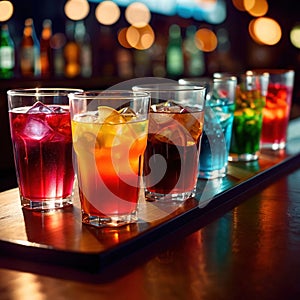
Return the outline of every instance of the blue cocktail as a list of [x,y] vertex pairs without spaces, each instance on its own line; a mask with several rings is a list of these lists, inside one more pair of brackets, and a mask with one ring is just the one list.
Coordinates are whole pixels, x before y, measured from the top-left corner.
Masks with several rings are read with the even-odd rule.
[[229,78],[215,79],[213,81],[213,85],[211,90],[207,95],[205,112],[204,131],[201,142],[199,170],[199,178],[211,179],[225,176],[227,172],[228,158],[232,129],[235,105],[236,77],[227,77]]

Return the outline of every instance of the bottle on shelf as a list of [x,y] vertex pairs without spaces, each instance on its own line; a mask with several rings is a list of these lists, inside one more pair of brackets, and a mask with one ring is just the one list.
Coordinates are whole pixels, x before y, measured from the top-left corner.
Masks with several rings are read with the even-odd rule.
[[61,33],[55,33],[51,38],[51,47],[53,55],[53,73],[55,77],[63,77],[65,72],[64,70],[65,68],[64,49],[66,42],[66,37],[64,33],[60,32]]
[[53,64],[52,57],[52,52],[50,44],[51,39],[52,35],[52,24],[51,20],[47,19],[45,19],[43,23],[43,27],[40,39],[40,61],[41,73],[41,77],[45,78],[49,78],[52,74],[52,68]]
[[0,38],[0,78],[6,78],[4,79],[12,78],[14,75],[15,59],[15,50],[14,43],[10,35],[8,25],[4,23],[1,27]]
[[39,42],[36,36],[33,20],[31,17],[25,20],[23,36],[21,43],[20,56],[20,67],[21,75],[25,77],[35,77],[40,75],[40,49]]
[[175,78],[183,74],[184,70],[184,61],[182,47],[182,39],[181,30],[180,26],[176,24],[172,24],[169,29],[169,37],[168,44],[166,52],[166,63],[167,75],[171,77],[171,78]]
[[191,77],[195,77],[202,76],[205,72],[205,64],[203,52],[198,48],[197,47],[195,42],[196,26],[192,25],[191,25],[186,28],[186,33],[185,38],[183,44],[184,54],[185,68],[185,72],[186,76]]
[[79,44],[80,50],[80,55],[81,75],[83,77],[91,77],[92,73],[92,49],[91,44],[90,37],[87,32],[86,29],[84,22],[82,20],[77,22],[75,25],[75,35],[74,33],[75,41]]
[[66,30],[67,42],[64,48],[64,56],[65,62],[64,75],[69,78],[74,78],[80,75],[81,71],[80,60],[80,47],[78,43],[76,41],[74,36],[75,30],[74,22],[70,21],[67,21],[66,26]]

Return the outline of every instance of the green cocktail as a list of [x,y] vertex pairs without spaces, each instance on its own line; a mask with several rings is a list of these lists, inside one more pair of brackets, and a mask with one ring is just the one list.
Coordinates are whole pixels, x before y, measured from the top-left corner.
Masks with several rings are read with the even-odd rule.
[[238,86],[236,96],[236,109],[234,115],[229,161],[249,161],[258,159],[258,157],[260,146],[260,139],[262,128],[262,112],[265,105],[265,94],[262,90],[259,76],[250,75],[246,75]]

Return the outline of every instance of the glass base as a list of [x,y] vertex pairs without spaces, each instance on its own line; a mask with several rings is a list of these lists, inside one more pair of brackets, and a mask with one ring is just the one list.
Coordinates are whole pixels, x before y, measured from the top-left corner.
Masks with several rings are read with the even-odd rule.
[[262,149],[268,149],[273,150],[277,151],[275,150],[280,150],[285,149],[286,145],[285,141],[280,143],[262,143],[261,146]]
[[181,202],[186,200],[195,196],[196,192],[196,190],[191,191],[182,193],[170,194],[165,194],[157,193],[146,190],[145,192],[145,196],[146,200],[151,202],[156,201],[177,201]]
[[252,154],[247,154],[249,153],[243,154],[238,154],[230,153],[228,159],[228,160],[232,162],[243,161],[251,161],[258,160],[259,154],[257,151],[256,153]]
[[99,216],[95,216],[82,212],[82,223],[85,224],[97,227],[118,227],[126,225],[133,223],[134,223],[138,222],[137,211],[133,211],[133,212],[129,214],[119,215],[105,216],[101,217]]
[[64,208],[67,207],[72,206],[72,196],[68,197],[64,199],[46,199],[42,201],[33,201],[29,199],[27,199],[22,196],[21,197],[21,204],[23,209],[29,210],[42,212],[51,211]]
[[202,170],[200,169],[198,174],[198,178],[203,179],[213,179],[225,177],[227,173],[227,169],[228,168],[224,167],[218,170],[209,170],[211,171],[206,170]]

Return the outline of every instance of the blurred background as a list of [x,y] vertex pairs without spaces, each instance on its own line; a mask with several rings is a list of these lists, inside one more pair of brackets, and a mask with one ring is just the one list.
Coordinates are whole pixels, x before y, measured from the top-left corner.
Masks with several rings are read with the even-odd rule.
[[[158,76],[176,78],[184,76],[205,76],[217,71],[242,72],[250,68],[266,67],[299,69],[300,63],[300,17],[296,8],[296,0],[166,0],[142,0],[138,1],[126,0],[104,1],[98,0],[12,1],[0,1],[0,23],[8,25],[15,51],[15,64],[12,77],[23,77],[22,64],[22,44],[24,48],[24,31],[26,20],[32,19],[35,32],[34,43],[41,48],[35,55],[36,60],[43,56],[42,64],[48,63],[48,69],[41,75],[41,70],[33,70],[35,78],[49,76],[53,78],[64,77],[68,78],[85,77],[116,77],[120,79],[144,76]],[[50,61],[46,62],[45,51],[49,51],[50,46]],[[49,42],[42,41],[43,35]],[[69,67],[70,59],[73,66]],[[70,42],[76,42],[70,47]]]
[[1,27],[0,50],[0,119],[1,125],[0,138],[4,146],[0,160],[0,174],[7,174],[7,170],[13,170],[13,161],[8,122],[6,91],[13,87],[53,86],[74,87],[89,89],[101,89],[131,78],[152,76],[172,78],[211,76],[213,72],[229,72],[238,74],[253,68],[293,68],[296,72],[291,118],[299,117],[300,93],[299,77],[300,61],[300,17],[296,0],[141,0],[137,1],[127,0],[104,1],[96,0],[65,0],[45,1],[23,0],[0,0],[0,23]]

